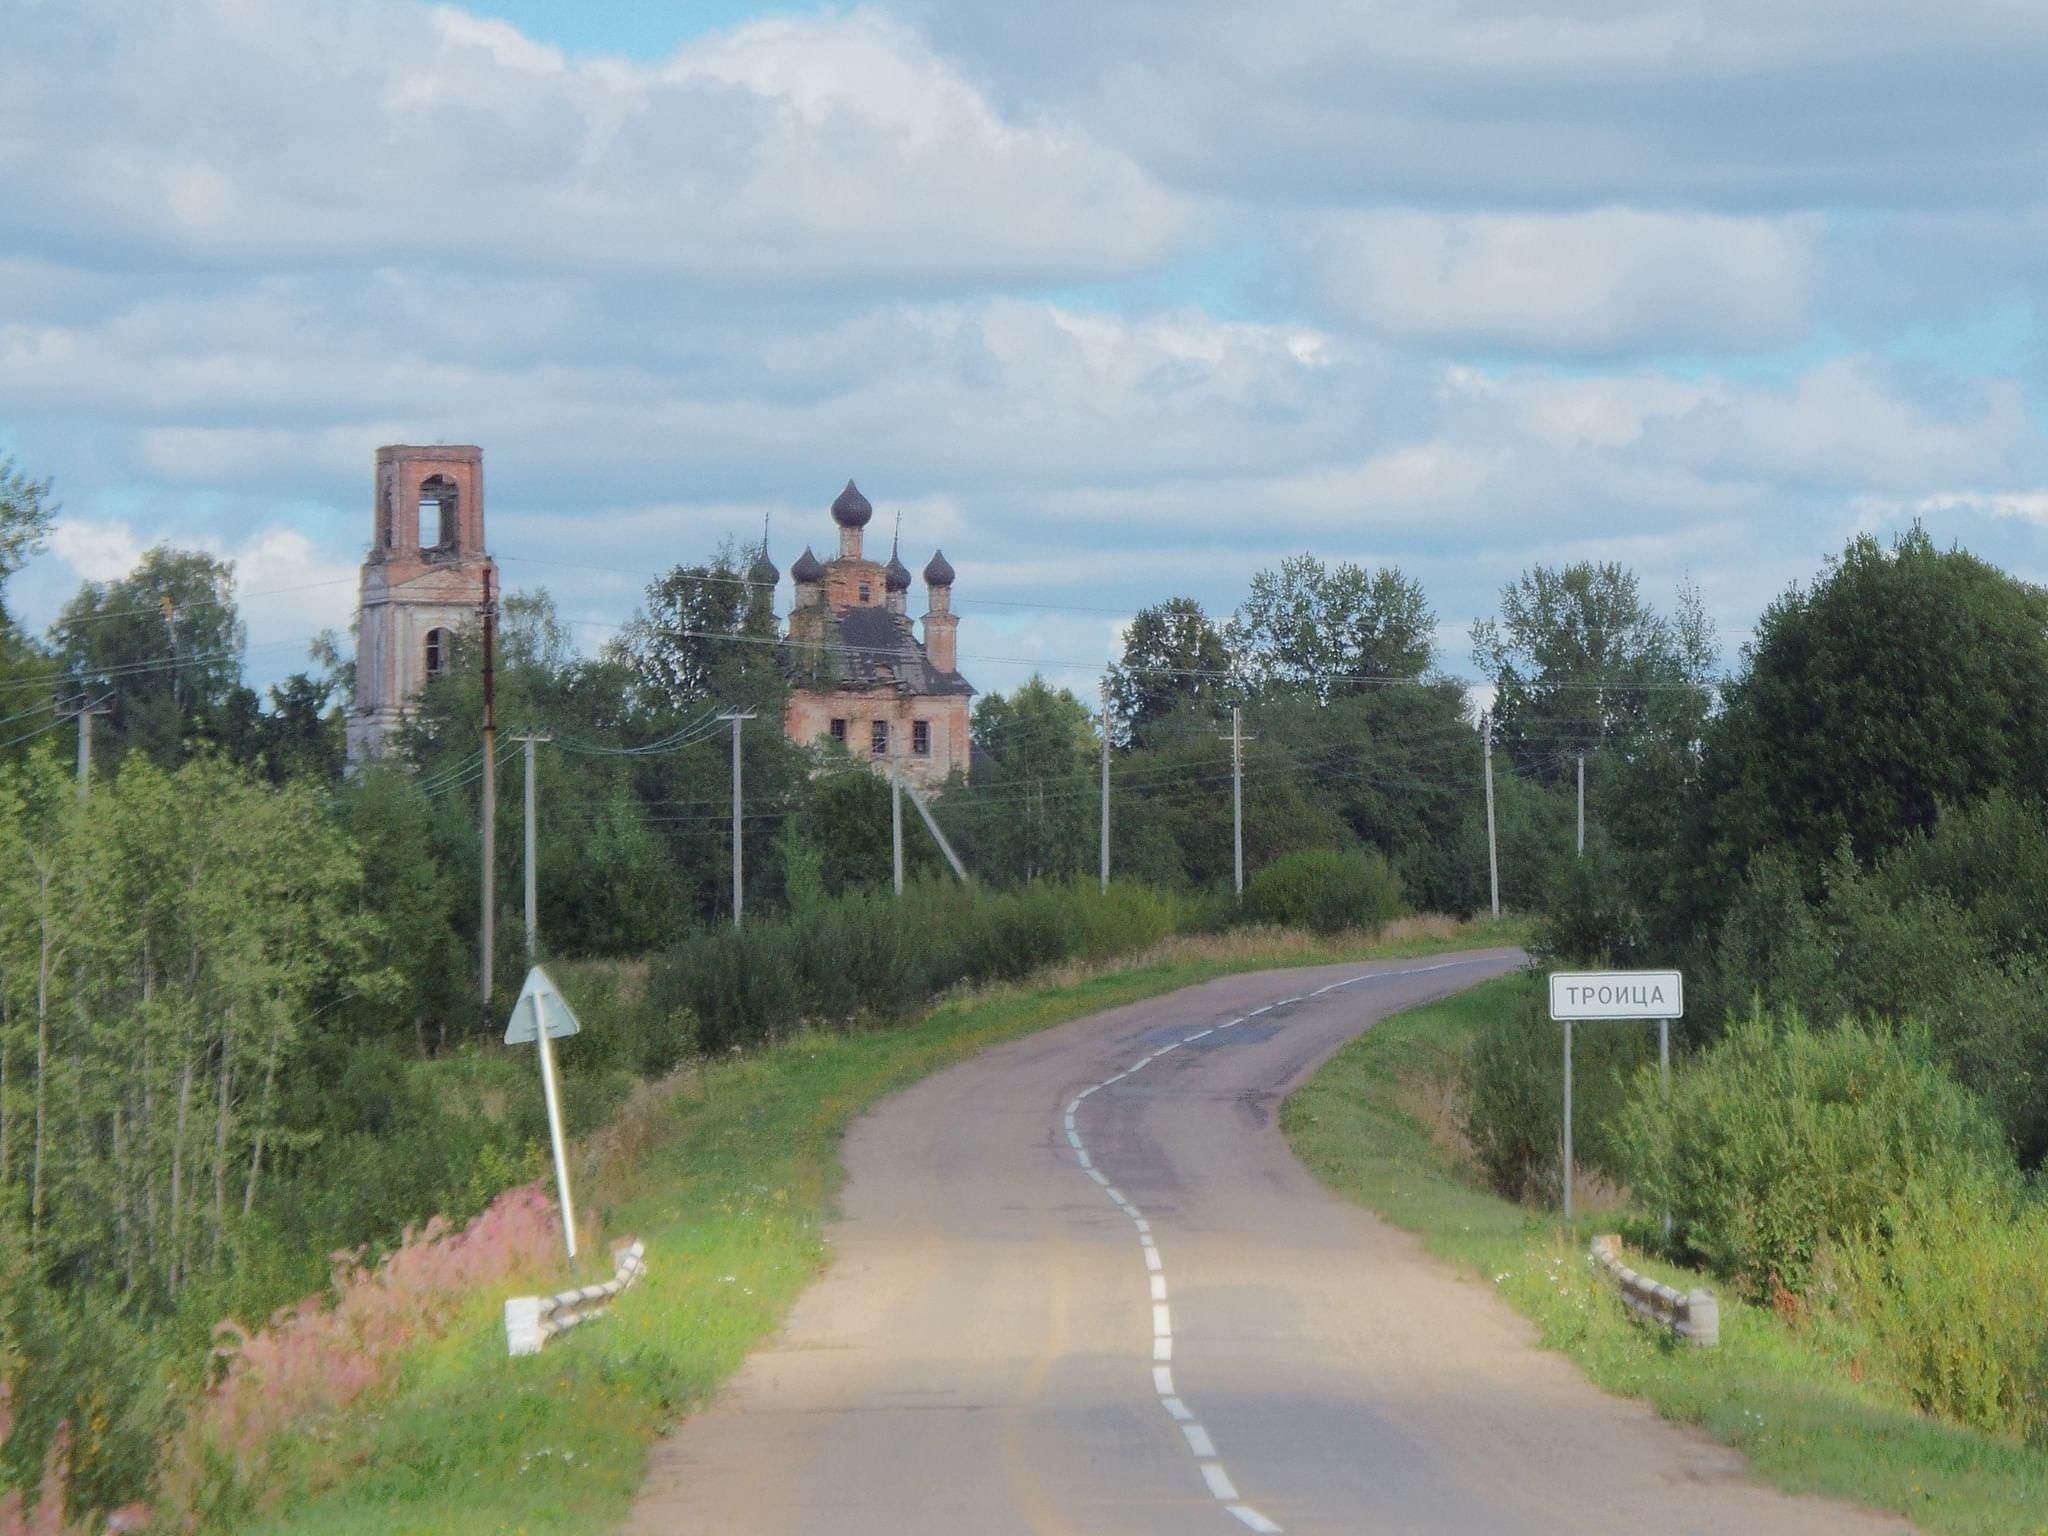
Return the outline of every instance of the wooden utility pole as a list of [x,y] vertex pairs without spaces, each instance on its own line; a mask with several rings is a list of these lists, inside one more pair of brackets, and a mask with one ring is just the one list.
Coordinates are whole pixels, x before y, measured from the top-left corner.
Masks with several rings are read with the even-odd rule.
[[537,872],[536,837],[536,744],[552,740],[551,736],[531,732],[512,738],[524,745],[524,904],[523,908],[526,957],[529,968],[537,964]]
[[495,750],[494,669],[495,607],[491,566],[486,564],[483,571],[482,636],[482,672],[483,688],[481,830],[480,992],[484,1008],[489,1009],[494,988],[495,840]]
[[1585,845],[1585,756],[1582,751],[1577,757],[1577,854],[1582,857]]
[[1490,713],[1482,715],[1485,797],[1486,808],[1489,872],[1492,916],[1497,920],[1500,912],[1494,791],[1491,763],[1491,720]]
[[79,731],[77,751],[77,794],[81,800],[89,796],[91,775],[92,721],[95,716],[106,714],[109,695],[88,703],[82,703],[75,713]]
[[741,927],[743,910],[743,864],[742,797],[743,775],[741,748],[741,722],[757,717],[755,712],[733,710],[717,717],[730,722],[732,729],[731,780],[732,903],[734,927]]
[[1241,900],[1244,886],[1243,824],[1242,791],[1243,742],[1247,740],[1242,731],[1241,706],[1232,706],[1232,728],[1228,739],[1232,747],[1234,851],[1235,893]]
[[1106,893],[1110,879],[1111,858],[1110,851],[1110,811],[1109,798],[1110,776],[1110,681],[1106,678],[1102,681],[1101,692],[1100,839],[1099,859],[1101,888]]

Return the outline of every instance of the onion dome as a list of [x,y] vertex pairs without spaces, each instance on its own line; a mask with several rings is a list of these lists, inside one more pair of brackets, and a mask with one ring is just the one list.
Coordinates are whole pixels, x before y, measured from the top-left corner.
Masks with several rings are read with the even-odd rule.
[[911,584],[912,576],[908,568],[902,564],[896,547],[892,542],[892,552],[885,570],[885,586],[889,592],[906,592]]
[[779,580],[780,574],[777,568],[769,558],[764,544],[748,569],[747,578],[750,584],[756,588],[773,588]]
[[853,481],[849,479],[844,489],[831,506],[831,513],[837,523],[846,528],[855,529],[864,527],[872,518],[872,505],[865,496],[860,493]]
[[799,585],[814,584],[823,580],[824,568],[808,545],[792,567],[791,572],[792,579]]
[[955,571],[941,551],[937,551],[922,573],[928,587],[950,587],[955,579]]

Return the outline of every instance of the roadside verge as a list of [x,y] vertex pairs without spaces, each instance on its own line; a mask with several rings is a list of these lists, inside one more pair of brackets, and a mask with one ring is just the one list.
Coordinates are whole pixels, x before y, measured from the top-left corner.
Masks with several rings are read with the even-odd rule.
[[484,1296],[451,1336],[408,1353],[392,1388],[307,1441],[282,1463],[287,1483],[269,1489],[268,1515],[237,1528],[293,1536],[413,1532],[582,1536],[614,1528],[642,1478],[648,1447],[670,1423],[701,1405],[780,1320],[829,1257],[821,1234],[840,1178],[839,1141],[848,1125],[881,1097],[1003,1040],[1234,973],[1359,959],[1394,958],[1518,942],[1517,925],[1412,924],[1385,943],[1318,943],[1270,931],[1171,941],[1118,966],[1061,968],[1029,982],[952,997],[907,1026],[800,1036],[642,1090],[593,1145],[600,1159],[578,1194],[608,1236],[637,1235],[647,1242],[648,1277],[612,1315],[528,1358],[506,1359],[500,1296]]
[[[1758,1477],[1787,1491],[1835,1496],[1908,1517],[1921,1529],[1942,1536],[2019,1536],[2048,1534],[2048,1456],[1978,1433],[1952,1428],[1886,1401],[1770,1311],[1722,1298],[1720,1348],[1700,1351],[1635,1324],[1586,1263],[1587,1241],[1613,1218],[1597,1214],[1575,1228],[1485,1192],[1470,1171],[1455,1134],[1454,1088],[1473,1030],[1492,1011],[1509,1006],[1527,977],[1508,978],[1383,1020],[1331,1058],[1284,1106],[1281,1125],[1297,1155],[1329,1188],[1419,1236],[1431,1252],[1481,1279],[1536,1326],[1542,1345],[1565,1352],[1602,1389],[1646,1400],[1665,1418],[1693,1425],[1747,1454]],[[1659,1261],[1658,1275],[1679,1287],[1708,1281]]]

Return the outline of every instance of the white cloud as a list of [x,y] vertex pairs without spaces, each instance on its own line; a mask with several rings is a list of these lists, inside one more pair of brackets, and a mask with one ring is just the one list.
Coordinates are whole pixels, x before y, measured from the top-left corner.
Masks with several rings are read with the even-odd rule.
[[1387,334],[1455,343],[1573,352],[1662,349],[1734,351],[1787,343],[1803,331],[1814,274],[1818,220],[1715,217],[1609,208],[1569,215],[1362,213],[1327,216],[1316,224],[1309,255],[1319,295],[1336,311]]
[[124,240],[208,262],[263,264],[296,260],[458,258],[481,266],[688,274],[742,282],[1074,277],[1117,272],[1156,259],[1181,225],[1183,210],[1122,155],[1051,119],[1001,116],[959,70],[880,12],[754,23],[687,43],[659,66],[567,58],[494,21],[399,1],[217,0],[141,8],[95,0],[15,15],[0,70],[0,181],[17,224],[50,236]]

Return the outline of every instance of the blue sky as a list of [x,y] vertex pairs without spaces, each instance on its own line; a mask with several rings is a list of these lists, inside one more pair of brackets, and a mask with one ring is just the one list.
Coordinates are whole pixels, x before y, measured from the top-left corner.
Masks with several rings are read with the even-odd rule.
[[826,505],[853,475],[917,567],[939,543],[958,569],[964,669],[985,690],[1011,687],[1036,667],[1086,693],[1130,610],[1184,592],[1226,615],[1254,570],[1298,550],[1408,570],[1432,595],[1451,669],[1467,668],[1466,629],[1529,563],[1620,559],[1661,605],[1695,581],[1731,650],[1767,602],[1855,535],[1919,521],[2032,579],[2048,579],[2048,380],[2040,318],[2048,276],[2048,142],[2037,91],[2048,65],[2048,8],[1911,0],[1386,0],[1041,0],[767,10],[735,3],[424,6],[397,0],[14,0],[0,73],[0,449],[58,482],[64,517],[9,601],[40,626],[82,579],[117,576],[160,539],[235,559],[260,682],[298,667],[315,632],[348,626],[380,442],[472,441],[485,448],[489,541],[513,587],[546,586],[594,648],[658,571],[771,523],[778,564],[830,536]]

